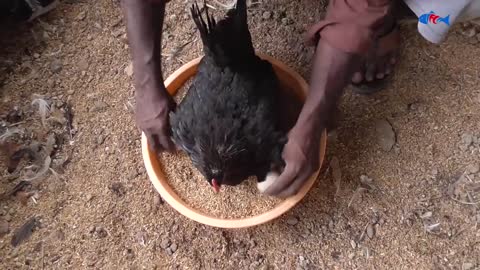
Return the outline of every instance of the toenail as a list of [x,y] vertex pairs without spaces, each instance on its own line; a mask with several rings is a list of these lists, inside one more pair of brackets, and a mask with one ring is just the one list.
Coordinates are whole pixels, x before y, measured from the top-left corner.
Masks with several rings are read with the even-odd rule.
[[360,72],[356,72],[352,77],[352,82],[356,83],[360,83],[362,80],[362,76]]

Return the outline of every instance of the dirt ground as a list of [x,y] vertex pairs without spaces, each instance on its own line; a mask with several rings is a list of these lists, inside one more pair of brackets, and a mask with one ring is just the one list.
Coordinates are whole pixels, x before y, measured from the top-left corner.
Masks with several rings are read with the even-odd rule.
[[[358,96],[347,90],[342,103],[338,130],[331,136],[328,147],[328,158],[318,183],[301,204],[280,219],[266,225],[246,230],[223,230],[200,225],[183,217],[158,198],[145,172],[141,155],[140,134],[135,125],[132,112],[133,94],[129,52],[118,2],[109,0],[93,1],[62,1],[57,9],[33,23],[1,30],[0,47],[0,135],[9,127],[6,118],[14,110],[24,110],[31,135],[21,135],[16,141],[45,141],[48,136],[31,104],[34,94],[42,95],[64,112],[70,103],[73,114],[73,126],[66,136],[62,128],[57,129],[53,171],[17,196],[2,196],[0,203],[0,268],[5,269],[382,269],[480,269],[480,176],[478,172],[480,145],[479,36],[458,26],[441,46],[430,45],[418,35],[415,26],[402,27],[403,42],[401,57],[393,81],[386,91],[370,97]],[[319,1],[307,0],[296,1],[277,0],[260,2],[249,7],[250,27],[257,50],[277,57],[307,77],[313,51],[300,41],[305,28],[319,18],[324,7]],[[201,47],[188,12],[189,1],[174,1],[168,7],[164,38],[164,70],[165,76],[200,54]],[[0,192],[8,194],[22,178],[13,178],[1,164]],[[22,242],[13,234],[32,217],[37,221],[33,233]],[[331,171],[341,171],[341,179],[333,179]],[[339,166],[328,166],[333,157],[338,158]],[[69,162],[57,162],[67,156]],[[61,145],[59,137],[66,138]]]

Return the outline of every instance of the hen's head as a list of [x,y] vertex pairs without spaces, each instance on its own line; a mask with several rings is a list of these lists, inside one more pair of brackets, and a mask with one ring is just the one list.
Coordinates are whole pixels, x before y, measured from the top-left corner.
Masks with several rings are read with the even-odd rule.
[[233,145],[227,147],[220,146],[208,148],[201,148],[201,151],[192,151],[188,153],[193,164],[203,175],[216,193],[219,191],[222,185],[227,185],[234,186],[239,184],[249,175],[247,169],[248,167],[247,150],[239,150]]

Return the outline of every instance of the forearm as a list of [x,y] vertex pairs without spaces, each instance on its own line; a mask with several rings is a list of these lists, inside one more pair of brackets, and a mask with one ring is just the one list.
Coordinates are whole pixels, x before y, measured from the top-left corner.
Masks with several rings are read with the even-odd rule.
[[122,8],[126,19],[127,33],[133,61],[133,68],[135,76],[134,80],[137,98],[154,99],[160,99],[165,98],[168,94],[164,88],[161,64],[161,52],[162,30],[164,18],[166,1],[162,0],[153,1],[143,0],[122,0]]
[[349,83],[353,74],[359,67],[361,57],[355,54],[347,53],[335,48],[324,41],[320,40],[317,46],[313,62],[312,73],[310,81],[310,89],[298,121],[299,124],[309,123],[317,127],[324,127],[329,117],[330,117],[342,94],[344,89]]

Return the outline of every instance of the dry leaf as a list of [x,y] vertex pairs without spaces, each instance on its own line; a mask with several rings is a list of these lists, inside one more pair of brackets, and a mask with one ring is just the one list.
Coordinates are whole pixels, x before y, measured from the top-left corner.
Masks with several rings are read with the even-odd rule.
[[24,134],[25,130],[22,128],[12,127],[14,128],[8,129],[1,135],[0,136],[0,142],[4,142],[5,141],[9,138],[18,134],[19,135],[20,135]]
[[50,120],[59,124],[62,126],[66,124],[67,122],[67,120],[64,114],[61,110],[55,109],[57,110],[52,111],[48,120]]
[[337,197],[340,190],[341,180],[342,175],[338,158],[334,156],[335,157],[332,157],[330,164],[331,169],[332,167],[332,174],[336,188],[335,198],[336,197]]
[[32,100],[31,106],[32,105],[33,106],[37,105],[38,107],[38,112],[41,118],[42,125],[45,127],[46,120],[48,115],[50,115],[50,107],[47,101],[41,97],[40,96]]
[[47,141],[44,148],[47,156],[51,156],[54,149],[54,148],[56,141],[55,135],[52,133],[53,134],[49,134],[48,138],[47,136]]
[[30,219],[23,225],[23,226],[16,230],[12,238],[11,243],[14,247],[18,246],[21,243],[29,238],[37,225],[37,221],[35,217],[34,217]]
[[23,158],[26,156],[31,160],[33,160],[35,156],[35,154],[32,149],[26,148],[21,148],[21,146],[14,143],[6,142],[0,144],[0,152],[4,154],[1,156],[7,157],[7,170],[9,173],[13,173],[16,169]]
[[44,176],[49,170],[51,162],[51,160],[50,156],[47,156],[45,159],[43,166],[36,172],[35,172],[33,176],[32,176],[29,177],[23,180],[27,181],[32,181],[40,178]]
[[425,226],[425,230],[430,233],[434,233],[438,231],[440,227],[440,223],[434,223],[436,224],[426,225]]

